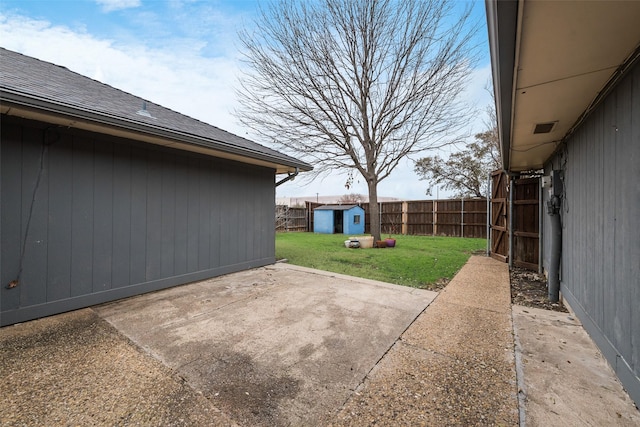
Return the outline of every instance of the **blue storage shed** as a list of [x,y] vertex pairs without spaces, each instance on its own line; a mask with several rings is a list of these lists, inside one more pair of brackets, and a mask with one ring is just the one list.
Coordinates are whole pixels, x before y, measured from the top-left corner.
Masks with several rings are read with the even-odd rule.
[[352,235],[364,234],[364,217],[365,213],[364,209],[356,205],[325,205],[319,207],[314,210],[314,232],[318,233],[329,234],[340,233]]

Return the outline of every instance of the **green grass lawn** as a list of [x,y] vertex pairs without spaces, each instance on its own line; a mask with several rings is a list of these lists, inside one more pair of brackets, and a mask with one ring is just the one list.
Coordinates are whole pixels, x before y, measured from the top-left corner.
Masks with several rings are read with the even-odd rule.
[[486,250],[486,239],[446,237],[393,235],[397,239],[396,248],[349,249],[343,245],[348,236],[338,234],[334,235],[309,233],[276,233],[276,259],[286,258],[292,264],[402,285],[427,289],[438,288],[438,284],[450,280],[461,268],[473,252]]

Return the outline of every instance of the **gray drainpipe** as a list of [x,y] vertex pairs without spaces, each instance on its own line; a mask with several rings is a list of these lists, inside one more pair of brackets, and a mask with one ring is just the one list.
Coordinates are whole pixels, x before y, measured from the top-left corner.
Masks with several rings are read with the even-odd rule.
[[548,296],[550,301],[555,303],[559,301],[560,280],[560,266],[562,247],[562,228],[560,212],[561,211],[563,186],[561,179],[561,172],[554,169],[551,173],[551,182],[550,197],[547,203],[547,212],[550,216],[551,224],[551,228],[549,238],[551,247],[548,284]]
[[547,203],[547,212],[549,213],[551,221],[551,232],[549,237],[551,241],[550,265],[548,283],[548,292],[549,300],[554,303],[559,301],[560,280],[559,275],[562,240],[562,230],[560,213],[561,201],[560,197],[554,195]]
[[299,169],[297,166],[294,173],[289,173],[288,176],[279,181],[275,184],[275,187],[277,187],[282,184],[283,184],[288,181],[293,180],[299,173]]
[[538,231],[539,235],[538,242],[538,274],[542,275],[543,273],[544,234],[544,217],[542,213],[542,210],[544,206],[543,189],[541,186],[539,189],[538,205],[539,207],[539,218]]
[[491,173],[489,173],[487,179],[487,202],[486,213],[487,211],[486,220],[486,237],[487,241],[486,248],[486,256],[489,257],[491,250],[491,204],[492,188],[492,184]]
[[509,271],[513,270],[514,260],[514,253],[513,249],[514,241],[514,236],[513,232],[514,222],[513,213],[514,211],[513,206],[513,202],[515,189],[514,185],[515,183],[514,179],[514,175],[509,174],[509,196],[508,219],[508,227],[509,231],[508,236],[509,240],[508,253],[508,259]]

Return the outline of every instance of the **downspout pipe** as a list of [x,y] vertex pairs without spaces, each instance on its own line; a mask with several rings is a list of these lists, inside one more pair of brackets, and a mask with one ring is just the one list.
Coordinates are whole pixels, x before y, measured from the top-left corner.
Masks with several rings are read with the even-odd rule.
[[276,181],[275,187],[277,187],[286,182],[294,179],[299,173],[299,169],[297,166],[294,173],[289,173],[288,176],[277,182]]
[[543,189],[541,186],[538,190],[538,204],[540,211],[538,217],[539,217],[538,230],[538,274],[541,275],[543,274],[543,265],[544,243],[544,215],[542,214],[544,205]]
[[486,248],[486,256],[489,257],[491,250],[491,204],[492,188],[492,184],[491,173],[489,173],[487,179],[487,194],[486,196],[487,200],[486,213],[487,211],[486,218],[486,241],[487,239]]
[[515,189],[515,185],[514,175],[509,174],[510,179],[509,184],[509,189],[508,218],[508,236],[509,240],[508,253],[508,257],[509,271],[513,270],[514,262],[514,235],[513,231],[514,225],[514,204],[513,204]]
[[560,212],[561,204],[561,196],[553,195],[547,203],[547,212],[550,216],[551,224],[550,236],[547,237],[550,239],[550,259],[548,283],[548,297],[551,302],[555,303],[559,301],[560,280],[560,265],[562,246],[562,229]]

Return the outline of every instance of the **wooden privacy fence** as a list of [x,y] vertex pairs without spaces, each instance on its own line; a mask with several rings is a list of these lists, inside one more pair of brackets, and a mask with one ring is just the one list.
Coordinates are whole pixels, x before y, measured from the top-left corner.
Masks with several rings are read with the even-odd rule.
[[491,224],[491,256],[495,258],[513,265],[534,270],[539,269],[540,239],[540,182],[538,177],[527,177],[510,180],[508,176],[502,171],[496,171],[492,173]]
[[537,270],[539,265],[539,228],[540,220],[539,197],[540,187],[539,178],[522,178],[514,181],[513,211],[513,250],[514,264],[528,269]]
[[276,231],[308,231],[308,223],[307,208],[293,208],[283,205],[276,205]]
[[491,233],[491,255],[492,257],[504,262],[508,261],[509,246],[508,227],[508,203],[509,199],[508,188],[508,176],[501,171],[494,171],[492,175],[491,202]]
[[[433,200],[386,202],[380,202],[381,234],[428,235],[486,238],[487,222],[487,199],[447,199],[445,200]],[[288,208],[284,206],[277,206],[276,227],[277,231],[313,231],[313,210],[322,204],[307,202],[305,208]],[[370,220],[368,203],[359,204],[365,211],[365,233],[370,233]]]

